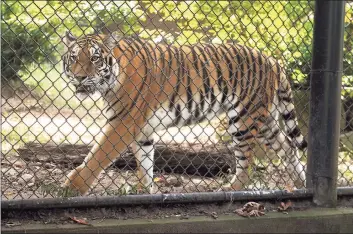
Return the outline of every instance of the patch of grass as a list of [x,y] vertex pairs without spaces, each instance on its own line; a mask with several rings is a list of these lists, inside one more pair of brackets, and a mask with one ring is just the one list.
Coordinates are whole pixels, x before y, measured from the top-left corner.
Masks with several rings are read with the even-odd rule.
[[138,192],[137,185],[135,185],[126,184],[121,186],[116,190],[112,189],[106,189],[105,193],[109,196],[120,196],[131,195],[135,195],[137,194],[147,192],[145,191]]
[[45,197],[49,196],[56,197],[74,197],[79,196],[79,192],[76,190],[75,190],[68,188],[64,188],[59,185],[55,182],[51,183],[45,184],[44,183],[39,186],[40,191],[44,198]]

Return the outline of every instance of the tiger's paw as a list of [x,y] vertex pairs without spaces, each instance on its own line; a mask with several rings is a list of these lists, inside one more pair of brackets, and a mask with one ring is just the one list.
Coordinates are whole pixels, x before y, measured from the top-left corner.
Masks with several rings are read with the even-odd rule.
[[62,186],[63,189],[67,191],[66,192],[70,194],[74,194],[83,195],[87,193],[90,188],[90,187],[88,184],[88,180],[84,180],[83,170],[79,168],[75,168],[77,169],[72,170],[67,177],[68,177]]

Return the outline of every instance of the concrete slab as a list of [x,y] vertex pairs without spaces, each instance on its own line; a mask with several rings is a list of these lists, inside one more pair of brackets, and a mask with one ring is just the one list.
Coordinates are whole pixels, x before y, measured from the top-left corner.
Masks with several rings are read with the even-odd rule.
[[228,215],[220,215],[216,220],[210,217],[200,216],[189,217],[188,219],[178,219],[174,218],[166,219],[156,219],[150,220],[144,219],[122,220],[109,219],[105,220],[97,220],[90,223],[90,226],[77,224],[70,224],[60,225],[50,224],[46,225],[42,224],[27,224],[20,226],[9,228],[3,226],[1,232],[4,233],[353,233],[353,208],[347,208],[327,209],[316,208],[303,211],[293,211],[286,214],[275,212],[270,212],[265,216],[254,218],[244,218],[234,214]]

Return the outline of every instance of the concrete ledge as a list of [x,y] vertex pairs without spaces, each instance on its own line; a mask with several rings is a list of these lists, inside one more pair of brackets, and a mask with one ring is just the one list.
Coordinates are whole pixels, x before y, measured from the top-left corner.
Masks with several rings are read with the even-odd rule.
[[250,233],[260,232],[263,233],[353,233],[353,208],[325,209],[316,208],[304,211],[294,211],[286,214],[275,212],[270,212],[265,216],[254,218],[246,218],[240,217],[234,214],[228,215],[222,215],[217,220],[210,217],[200,216],[191,217],[182,220],[173,218],[165,219],[143,220],[144,219],[120,220],[109,219],[102,221],[98,220],[91,223],[93,225],[89,226],[74,224],[58,225],[50,224],[46,225],[38,224],[25,224],[21,226],[10,228],[2,227],[2,233]]

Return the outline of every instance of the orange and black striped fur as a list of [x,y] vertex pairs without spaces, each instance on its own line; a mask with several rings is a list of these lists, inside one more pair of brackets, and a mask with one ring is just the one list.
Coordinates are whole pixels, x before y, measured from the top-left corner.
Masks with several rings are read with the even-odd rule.
[[[98,175],[114,161],[128,146],[132,146],[136,157],[141,186],[150,190],[152,186],[154,151],[153,132],[172,126],[182,126],[195,123],[215,117],[222,113],[227,112],[229,119],[229,133],[233,136],[234,158],[236,169],[233,179],[228,187],[234,189],[241,189],[241,185],[249,181],[247,170],[254,140],[258,140],[284,158],[289,172],[297,180],[305,182],[304,166],[299,161],[298,149],[306,149],[306,143],[298,127],[290,84],[286,77],[283,69],[275,59],[266,56],[257,50],[237,44],[197,44],[190,46],[185,45],[179,47],[145,41],[135,38],[121,37],[115,34],[109,35],[91,35],[76,39],[70,33],[63,39],[67,47],[63,57],[65,73],[69,76],[76,87],[76,92],[89,94],[97,91],[101,93],[105,101],[105,108],[103,112],[107,117],[107,122],[99,141],[92,149],[82,164],[69,174],[65,186],[77,189],[82,194],[86,193]],[[284,131],[279,126],[280,118],[284,120]]]

